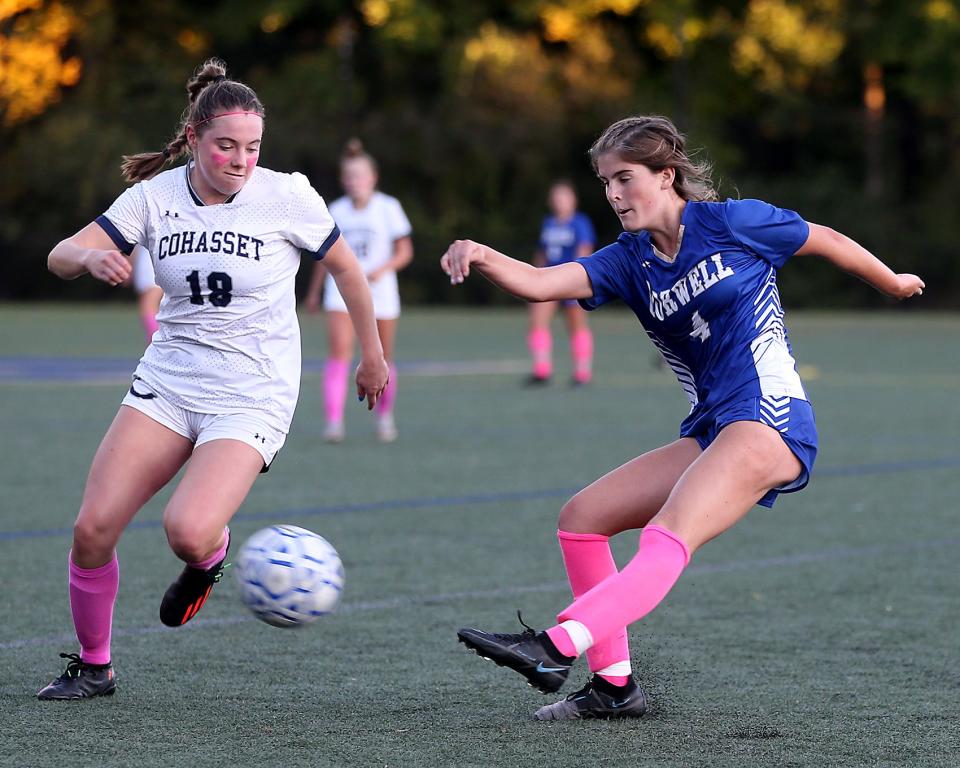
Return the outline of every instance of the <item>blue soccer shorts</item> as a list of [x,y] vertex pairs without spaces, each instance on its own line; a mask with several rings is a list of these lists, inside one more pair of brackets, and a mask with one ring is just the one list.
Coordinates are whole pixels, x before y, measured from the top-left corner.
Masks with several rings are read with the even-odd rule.
[[785,397],[759,397],[742,400],[720,407],[710,419],[700,419],[686,432],[681,432],[681,437],[693,437],[704,450],[712,443],[723,428],[732,423],[740,421],[756,421],[775,429],[802,465],[802,471],[793,481],[767,492],[757,503],[766,507],[772,507],[780,494],[800,491],[808,484],[818,449],[818,438],[813,409],[807,400]]

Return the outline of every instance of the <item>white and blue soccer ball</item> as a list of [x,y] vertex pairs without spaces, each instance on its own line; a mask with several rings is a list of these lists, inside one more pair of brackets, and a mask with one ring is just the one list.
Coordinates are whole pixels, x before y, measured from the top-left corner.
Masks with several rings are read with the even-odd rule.
[[311,623],[336,609],[344,584],[344,569],[337,551],[326,539],[306,529],[290,525],[275,525],[256,532],[242,546],[236,562],[236,568],[242,601],[258,619],[277,627],[297,627]]

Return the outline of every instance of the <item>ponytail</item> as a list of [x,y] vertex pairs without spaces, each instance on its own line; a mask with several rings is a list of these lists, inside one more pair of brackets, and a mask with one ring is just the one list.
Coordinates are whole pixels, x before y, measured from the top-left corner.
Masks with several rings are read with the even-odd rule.
[[253,112],[265,117],[265,111],[254,91],[243,83],[228,79],[226,65],[221,59],[212,58],[204,62],[188,82],[186,88],[190,102],[182,115],[176,136],[159,152],[149,152],[123,156],[121,171],[126,181],[134,182],[152,178],[167,164],[190,152],[186,132],[187,126],[192,124],[199,133],[204,130],[198,126],[222,112],[234,110]]

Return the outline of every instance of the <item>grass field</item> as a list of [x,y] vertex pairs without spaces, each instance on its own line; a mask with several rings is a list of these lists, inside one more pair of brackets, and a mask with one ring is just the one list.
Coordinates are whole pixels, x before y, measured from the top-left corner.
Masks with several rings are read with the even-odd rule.
[[[70,531],[91,457],[124,392],[141,341],[133,307],[0,306],[0,486],[3,490],[0,548],[1,765],[408,766],[960,766],[960,605],[958,571],[960,472],[960,315],[797,314],[787,319],[818,415],[822,447],[813,483],[770,511],[758,508],[738,527],[703,549],[664,604],[631,630],[634,668],[655,706],[641,722],[536,723],[527,718],[545,700],[514,675],[463,652],[454,633],[464,623],[513,632],[517,607],[533,625],[544,626],[569,600],[554,534],[556,514],[567,495],[626,459],[673,438],[686,405],[673,378],[651,366],[652,348],[630,315],[612,310],[595,314],[598,376],[590,389],[570,390],[563,332],[556,333],[560,381],[542,392],[521,389],[524,318],[519,309],[407,312],[400,327],[399,442],[385,447],[374,442],[372,421],[359,406],[348,413],[348,442],[334,447],[323,444],[316,362],[323,357],[322,319],[304,318],[305,379],[292,434],[271,472],[259,480],[232,526],[238,541],[269,522],[297,523],[330,538],[346,562],[347,586],[340,612],[303,631],[280,631],[249,618],[229,577],[189,627],[167,631],[157,620],[159,597],[181,567],[166,546],[159,522],[166,492],[147,506],[120,543],[121,580],[112,652],[120,686],[116,697],[80,703],[39,703],[34,692],[63,669],[56,652],[75,650],[65,580]],[[637,540],[631,533],[617,540],[618,559],[628,558]],[[573,691],[585,674],[578,668],[567,687]]]

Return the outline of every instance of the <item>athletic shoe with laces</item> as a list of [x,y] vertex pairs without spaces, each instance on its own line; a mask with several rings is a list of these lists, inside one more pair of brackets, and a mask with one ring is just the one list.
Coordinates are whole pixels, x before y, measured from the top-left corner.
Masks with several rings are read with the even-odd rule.
[[[207,601],[214,585],[221,580],[226,557],[226,553],[224,558],[207,570],[203,570],[185,566],[178,578],[170,586],[166,591],[160,604],[160,618],[163,624],[172,627],[182,626],[194,617]],[[230,540],[228,532],[227,551],[229,551]]]
[[329,422],[326,426],[323,435],[323,439],[326,443],[335,444],[343,442],[345,438],[345,428],[343,422]]
[[529,374],[523,381],[523,385],[528,388],[535,388],[544,387],[550,384],[551,380],[551,376],[539,376],[535,374]]
[[575,659],[561,655],[545,632],[538,633],[523,622],[518,613],[522,625],[526,628],[524,632],[516,634],[490,633],[472,628],[461,628],[457,634],[460,642],[483,658],[490,660],[498,665],[510,668],[527,678],[529,684],[544,693],[555,693],[564,683]]
[[79,654],[59,653],[61,658],[69,659],[66,669],[61,675],[37,693],[37,698],[41,700],[74,700],[113,695],[116,688],[115,676],[111,664],[95,665],[83,663]]
[[586,719],[606,719],[639,718],[646,712],[647,704],[644,692],[631,678],[625,686],[616,686],[594,674],[581,689],[552,704],[542,707],[534,713],[533,720],[550,721]]
[[377,417],[377,439],[382,443],[390,443],[396,441],[398,437],[398,432],[396,427],[394,418],[392,413],[386,413]]

